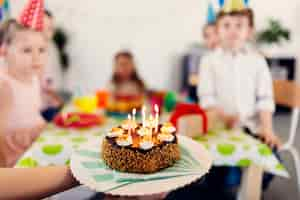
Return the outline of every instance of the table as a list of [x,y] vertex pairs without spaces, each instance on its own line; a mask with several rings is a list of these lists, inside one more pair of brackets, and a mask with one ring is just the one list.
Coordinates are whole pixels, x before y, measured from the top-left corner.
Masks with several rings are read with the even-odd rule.
[[[263,171],[266,171],[282,177],[289,177],[289,175],[285,168],[273,154],[270,149],[259,141],[239,130],[234,130],[230,131],[222,129],[216,129],[203,136],[199,136],[193,139],[202,143],[211,153],[214,159],[214,166],[230,166],[247,167],[244,176],[249,178],[244,178],[242,182],[242,193],[249,199],[258,199],[260,188],[261,176]],[[31,147],[22,157],[17,163],[15,167],[21,167],[25,168],[41,166],[64,165],[68,165],[71,154],[75,150],[104,134],[113,127],[120,123],[120,120],[112,118],[108,118],[105,124],[101,126],[89,129],[76,130],[74,129],[61,129],[50,123],[41,135]],[[169,115],[165,114],[162,118],[167,119]],[[256,181],[253,181],[253,175],[256,175]],[[250,191],[243,188],[250,188],[255,188]],[[250,176],[252,181],[248,181]],[[257,194],[255,198],[252,194]],[[252,191],[257,190],[257,192]]]
[[257,200],[261,199],[261,193],[263,173],[268,172],[278,176],[288,178],[289,174],[283,165],[278,160],[269,147],[258,140],[239,129],[235,130],[229,130],[221,129],[219,130],[210,131],[206,136],[200,136],[195,139],[204,144],[212,154],[214,158],[214,166],[238,166],[244,168],[238,199]]

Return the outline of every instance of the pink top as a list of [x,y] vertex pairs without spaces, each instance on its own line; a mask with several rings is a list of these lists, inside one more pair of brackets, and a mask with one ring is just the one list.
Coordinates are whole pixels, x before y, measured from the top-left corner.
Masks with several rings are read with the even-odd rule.
[[43,124],[44,122],[40,114],[41,102],[40,87],[40,83],[38,77],[33,77],[32,82],[28,84],[25,84],[11,77],[5,73],[0,72],[0,78],[8,83],[10,87],[12,94],[12,106],[7,118],[3,132],[5,135],[5,139],[7,147],[5,151],[7,151],[6,153],[9,159],[7,162],[11,164],[16,161],[19,156],[31,145],[38,135],[38,133],[27,131],[23,132],[17,130],[28,130],[36,128],[38,126]]
[[16,129],[28,128],[32,128],[37,126],[37,125],[44,121],[43,120],[40,114],[41,105],[40,84],[38,77],[33,77],[31,84],[25,84],[17,80],[12,78],[6,74],[0,73],[0,79],[3,79],[8,82],[12,91],[12,107],[10,112],[8,116],[8,120],[6,126],[6,130],[9,132]]

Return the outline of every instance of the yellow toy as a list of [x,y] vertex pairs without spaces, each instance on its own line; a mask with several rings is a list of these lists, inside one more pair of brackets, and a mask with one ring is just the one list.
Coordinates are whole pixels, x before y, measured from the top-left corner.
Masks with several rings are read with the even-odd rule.
[[97,97],[92,95],[93,96],[87,96],[79,97],[74,99],[74,104],[77,109],[81,112],[86,113],[92,113],[96,111],[97,110],[98,102]]

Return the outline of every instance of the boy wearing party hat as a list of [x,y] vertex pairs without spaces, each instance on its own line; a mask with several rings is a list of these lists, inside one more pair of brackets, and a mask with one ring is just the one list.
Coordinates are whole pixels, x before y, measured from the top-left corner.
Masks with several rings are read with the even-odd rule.
[[210,2],[208,6],[207,15],[207,22],[203,28],[203,33],[202,31],[205,47],[209,50],[213,50],[218,46],[219,42],[219,41],[216,28],[216,14],[213,7],[212,3]]
[[61,67],[59,62],[59,58],[58,51],[53,41],[54,33],[54,18],[52,14],[49,10],[45,10],[44,15],[44,35],[47,40],[48,44],[48,61],[45,67],[44,73],[42,74],[41,81],[41,90],[42,94],[43,106],[42,115],[46,121],[52,121],[57,114],[60,110],[64,103],[62,99],[59,94],[59,91],[62,87],[62,74]]
[[211,2],[209,2],[207,10],[207,20],[202,30],[203,45],[199,46],[200,45],[192,45],[189,50],[189,53],[184,57],[184,61],[186,68],[185,68],[183,73],[188,75],[184,83],[183,81],[184,87],[184,89],[186,89],[188,94],[189,100],[189,101],[194,102],[198,102],[197,90],[198,80],[198,73],[199,69],[198,69],[200,61],[204,55],[213,50],[217,47],[219,42],[215,24],[216,20],[216,15],[215,11]]
[[[275,109],[273,95],[272,81],[270,71],[264,58],[255,50],[250,48],[247,44],[253,33],[254,27],[254,19],[252,10],[246,7],[244,0],[227,0],[217,17],[216,26],[220,41],[220,47],[210,54],[203,58],[200,65],[201,83],[198,88],[201,106],[210,111],[215,112],[220,120],[229,128],[234,128],[239,127],[260,138],[271,147],[280,147],[280,139],[274,134],[272,122],[272,115]],[[270,181],[266,181],[264,185],[265,189]],[[239,183],[238,177],[236,183]]]
[[216,25],[220,40],[220,47],[203,59],[200,66],[202,82],[199,88],[199,93],[203,107],[217,109],[220,116],[228,127],[232,128],[238,125],[246,126],[253,132],[265,139],[265,142],[271,146],[279,146],[279,139],[274,135],[272,127],[272,114],[274,110],[274,105],[272,84],[271,77],[268,67],[264,58],[253,49],[247,46],[247,42],[252,34],[254,27],[253,12],[248,8],[246,8],[242,0],[228,0],[218,15]]

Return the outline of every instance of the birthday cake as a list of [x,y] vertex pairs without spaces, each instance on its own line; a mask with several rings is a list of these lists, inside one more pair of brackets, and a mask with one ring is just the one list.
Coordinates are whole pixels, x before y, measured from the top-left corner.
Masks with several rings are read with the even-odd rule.
[[121,114],[126,114],[126,115],[131,112],[131,110],[135,108],[138,112],[141,108],[144,103],[144,97],[143,95],[129,96],[123,96],[117,95],[113,97],[109,100],[106,111],[110,114],[118,113]]
[[176,129],[171,123],[159,124],[154,118],[150,117],[150,119],[140,124],[130,119],[121,124],[120,126],[112,128],[106,135],[102,144],[102,157],[106,164],[112,169],[124,172],[139,173],[153,173],[165,168],[172,166],[176,161],[180,159],[180,153],[176,133]]

